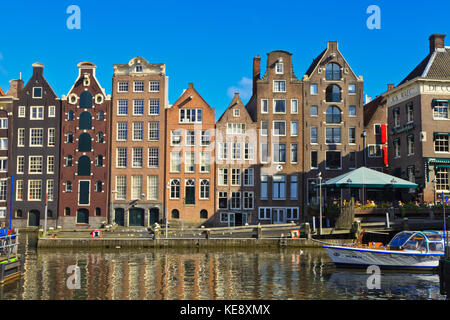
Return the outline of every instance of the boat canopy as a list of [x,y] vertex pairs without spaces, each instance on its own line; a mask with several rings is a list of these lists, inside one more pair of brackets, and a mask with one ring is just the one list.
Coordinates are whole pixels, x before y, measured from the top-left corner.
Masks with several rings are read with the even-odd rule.
[[389,247],[393,249],[423,251],[444,252],[444,246],[443,239],[440,233],[436,231],[404,231],[397,234],[389,243]]

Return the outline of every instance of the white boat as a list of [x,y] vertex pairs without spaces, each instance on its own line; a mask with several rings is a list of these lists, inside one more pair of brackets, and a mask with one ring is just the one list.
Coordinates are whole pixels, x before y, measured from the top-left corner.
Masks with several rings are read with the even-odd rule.
[[368,245],[359,245],[360,237],[356,245],[350,246],[323,246],[336,266],[351,267],[366,267],[372,265],[376,265],[382,268],[407,269],[426,269],[431,270],[439,267],[439,261],[444,255],[444,243],[443,236],[438,231],[402,231],[393,238],[388,245],[384,247],[381,243],[371,243]]

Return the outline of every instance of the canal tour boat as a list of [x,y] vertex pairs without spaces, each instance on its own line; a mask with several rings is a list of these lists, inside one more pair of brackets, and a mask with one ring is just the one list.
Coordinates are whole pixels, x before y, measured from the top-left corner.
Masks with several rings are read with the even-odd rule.
[[444,240],[441,232],[436,231],[402,231],[394,236],[387,246],[382,246],[382,243],[370,243],[367,245],[361,245],[362,232],[355,245],[347,246],[323,246],[336,266],[343,267],[366,267],[372,265],[376,265],[382,268],[432,270],[439,266],[439,261],[444,255]]
[[18,253],[18,235],[11,230],[0,228],[0,285],[6,282],[19,276],[23,273],[24,262],[22,257]]

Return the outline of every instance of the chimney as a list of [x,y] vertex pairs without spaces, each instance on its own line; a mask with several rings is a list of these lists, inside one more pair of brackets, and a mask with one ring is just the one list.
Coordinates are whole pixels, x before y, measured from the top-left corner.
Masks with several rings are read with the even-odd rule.
[[444,42],[445,34],[433,34],[429,37],[429,41],[430,53],[433,53],[436,49],[440,48],[444,48],[445,46]]
[[338,42],[336,41],[327,41],[327,49],[331,51],[337,51],[338,49]]
[[44,65],[40,63],[34,63],[33,65],[32,63],[33,71],[33,77],[41,77],[43,73],[43,71]]
[[253,86],[252,93],[255,94],[256,90],[256,83],[260,78],[260,73],[261,57],[259,56],[257,56],[253,58]]
[[388,84],[388,91],[392,90],[394,88],[394,84]]
[[194,84],[192,83],[188,83],[188,88],[194,88]]
[[8,96],[12,96],[16,98],[18,98],[19,94],[20,94],[24,87],[24,83],[22,79],[12,79],[14,80],[10,80],[10,88],[6,95]]

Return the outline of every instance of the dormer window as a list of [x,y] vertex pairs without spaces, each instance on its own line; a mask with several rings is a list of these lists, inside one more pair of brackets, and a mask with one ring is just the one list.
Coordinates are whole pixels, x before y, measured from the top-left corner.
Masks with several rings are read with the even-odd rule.
[[234,109],[233,112],[234,117],[239,117],[240,115],[240,110],[238,109]]
[[33,98],[42,98],[42,87],[34,87],[33,90]]
[[135,70],[135,72],[139,73],[143,72],[143,66],[141,65],[136,65]]
[[283,63],[279,62],[277,62],[275,66],[276,74],[283,74],[284,72],[284,67]]

